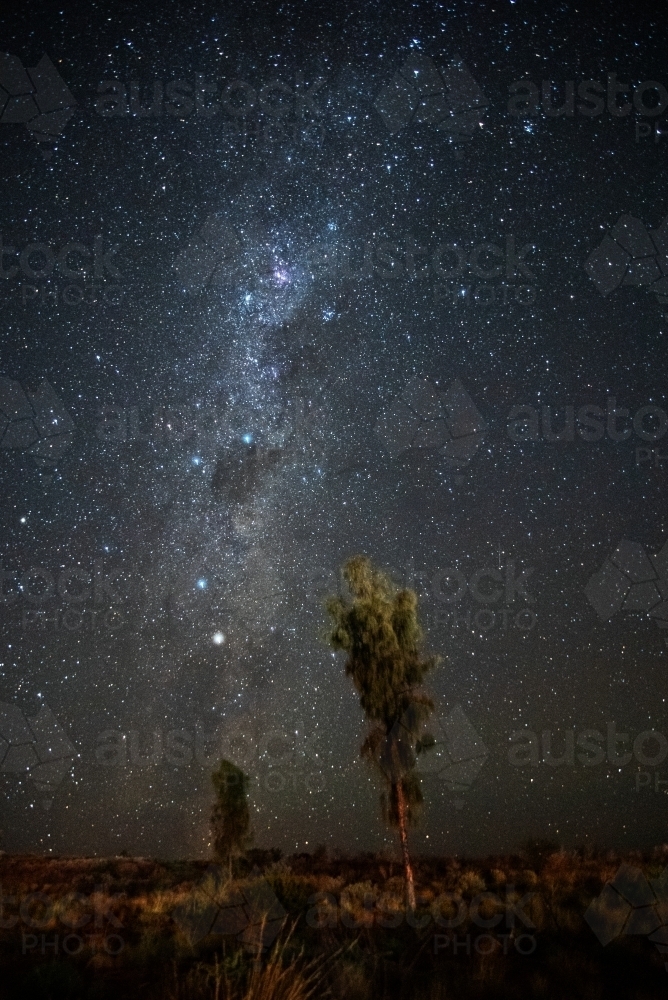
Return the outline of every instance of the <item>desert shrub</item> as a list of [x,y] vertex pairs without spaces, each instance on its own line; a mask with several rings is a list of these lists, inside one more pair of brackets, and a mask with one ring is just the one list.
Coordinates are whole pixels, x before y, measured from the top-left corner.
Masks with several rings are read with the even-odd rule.
[[375,901],[379,895],[379,889],[369,880],[355,883],[345,887],[341,895],[341,900],[345,897],[346,901],[352,904],[363,904],[371,900]]
[[189,885],[187,891],[166,890],[149,893],[141,899],[137,917],[141,922],[149,924],[171,916],[172,911],[182,900],[184,896],[189,894],[192,890]]
[[309,900],[312,895],[319,890],[318,879],[272,870],[267,872],[265,876],[280,902],[289,913],[295,916],[306,913],[310,905]]
[[497,868],[493,868],[490,872],[490,880],[491,884],[496,887],[503,886],[507,881],[507,877],[506,873],[502,870]]
[[457,886],[459,892],[463,895],[471,897],[485,891],[486,887],[485,882],[479,873],[468,869],[459,876]]
[[373,922],[373,912],[380,895],[379,890],[369,881],[350,884],[342,892],[340,898],[341,911],[361,926],[371,926]]
[[535,889],[539,882],[539,878],[535,871],[528,869],[523,869],[517,876],[515,880],[517,887],[524,891]]

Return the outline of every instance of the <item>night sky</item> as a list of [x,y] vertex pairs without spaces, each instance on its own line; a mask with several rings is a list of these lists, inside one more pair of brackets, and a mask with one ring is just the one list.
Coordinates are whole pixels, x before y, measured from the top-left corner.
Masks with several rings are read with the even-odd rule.
[[[2,14],[0,25],[2,219],[0,441],[3,602],[0,608],[0,849],[71,853],[206,856],[213,766],[223,754],[250,774],[254,842],[292,852],[324,843],[354,853],[395,844],[381,822],[376,777],[358,758],[365,723],[342,659],[329,651],[323,598],[337,589],[341,562],[361,551],[418,591],[427,647],[444,658],[430,680],[442,742],[423,778],[426,814],[411,838],[415,851],[470,854],[513,849],[532,836],[566,845],[645,846],[665,839],[668,719],[666,701],[668,568],[666,496],[668,447],[665,339],[668,328],[668,226],[665,25],[623,5],[508,3],[52,4]],[[511,759],[519,730],[542,734],[533,764]],[[474,743],[477,763],[453,789],[451,768]],[[605,734],[600,754],[578,759],[587,729]],[[576,741],[574,762],[543,760],[568,748],[569,731]],[[607,747],[608,726],[629,739]]]

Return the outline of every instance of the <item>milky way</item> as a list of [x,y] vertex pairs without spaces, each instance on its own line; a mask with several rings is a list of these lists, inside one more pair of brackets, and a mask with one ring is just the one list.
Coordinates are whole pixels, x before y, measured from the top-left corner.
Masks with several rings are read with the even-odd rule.
[[[319,5],[182,10],[168,2],[141,15],[91,6],[86,17],[55,11],[33,23],[25,12],[4,16],[0,136],[3,154],[2,277],[3,327],[0,406],[14,428],[2,443],[3,656],[0,664],[2,847],[68,853],[207,854],[212,768],[223,754],[249,773],[256,843],[291,850],[324,843],[357,852],[393,843],[380,820],[377,785],[358,757],[365,723],[340,658],[328,650],[324,598],[341,587],[339,569],[346,557],[363,551],[419,593],[427,646],[444,658],[432,681],[440,753],[422,776],[428,808],[414,837],[417,851],[507,850],[533,834],[566,844],[643,845],[665,836],[654,781],[662,766],[660,734],[668,733],[663,682],[667,635],[663,630],[666,458],[665,337],[668,263],[663,91],[640,86],[664,78],[661,26],[609,9],[598,24],[526,4],[484,9],[484,5]],[[33,719],[46,703],[65,737],[57,754],[8,718]],[[580,754],[585,731],[600,731],[604,758],[593,766],[568,752],[570,733]],[[12,740],[34,765],[13,767]],[[37,765],[62,760],[40,783]]]

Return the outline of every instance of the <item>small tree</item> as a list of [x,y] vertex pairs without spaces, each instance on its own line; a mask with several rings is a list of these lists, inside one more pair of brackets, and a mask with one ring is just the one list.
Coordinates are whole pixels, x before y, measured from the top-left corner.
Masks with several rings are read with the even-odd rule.
[[414,823],[422,801],[419,777],[415,771],[416,755],[433,744],[433,738],[421,734],[424,723],[433,710],[433,701],[418,689],[425,676],[438,662],[437,657],[421,655],[422,633],[417,616],[417,595],[410,589],[396,590],[387,576],[374,568],[366,556],[356,556],[345,563],[343,574],[352,596],[352,601],[332,596],[325,605],[335,624],[329,638],[333,648],[347,652],[346,674],[351,677],[360,697],[360,704],[370,724],[370,731],[361,748],[361,755],[376,765],[388,787],[382,799],[384,816],[391,826],[398,828],[406,880],[408,906],[415,909],[414,879],[408,848],[407,827]]
[[231,877],[232,858],[243,853],[251,841],[250,826],[250,817],[247,800],[249,779],[238,767],[226,760],[222,760],[217,770],[212,773],[212,777],[216,798],[211,815],[211,827],[213,838],[214,854],[217,860],[228,863]]

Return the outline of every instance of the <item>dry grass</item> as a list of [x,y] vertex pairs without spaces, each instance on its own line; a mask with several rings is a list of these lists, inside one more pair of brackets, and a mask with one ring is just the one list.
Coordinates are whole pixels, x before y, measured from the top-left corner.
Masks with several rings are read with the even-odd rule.
[[[253,890],[258,874],[228,880],[207,875],[207,862],[159,862],[146,859],[64,859],[6,856],[0,859],[2,893],[19,901],[6,907],[4,917],[18,915],[19,903],[37,892],[24,910],[33,926],[20,919],[0,925],[0,997],[15,1000],[198,1000],[304,1000],[331,995],[332,1000],[474,1000],[509,1000],[521,997],[644,1000],[668,993],[662,956],[644,938],[625,938],[603,949],[582,918],[587,906],[624,861],[642,868],[655,879],[668,862],[668,850],[641,855],[582,855],[560,852],[465,861],[449,858],[416,859],[418,910],[411,920],[405,912],[405,890],[399,867],[386,858],[329,858],[322,852],[264,865],[264,876],[286,915],[264,951],[257,951],[233,926],[228,933],[209,933],[210,923],[189,934],[172,917],[179,907],[207,919],[211,910]],[[533,925],[536,953],[523,956],[513,947],[517,934],[528,929],[507,927],[506,906],[519,901]],[[83,945],[75,955],[62,954],[62,940],[88,911],[90,921],[80,930]],[[119,954],[110,954],[104,945],[112,934],[123,942]],[[59,952],[40,948],[40,936],[60,941]],[[21,939],[32,934],[38,943],[26,951]],[[486,935],[484,953],[475,944],[481,934]]]
[[327,962],[322,958],[305,961],[301,953],[290,956],[288,952],[294,928],[280,938],[266,958],[259,951],[255,953],[243,976],[234,977],[216,955],[212,966],[200,962],[183,978],[175,967],[174,983],[168,994],[169,1000],[310,1000],[313,996],[324,997],[329,993],[324,980]]

